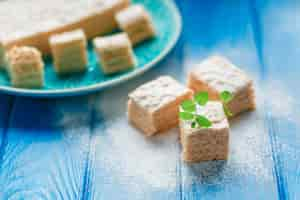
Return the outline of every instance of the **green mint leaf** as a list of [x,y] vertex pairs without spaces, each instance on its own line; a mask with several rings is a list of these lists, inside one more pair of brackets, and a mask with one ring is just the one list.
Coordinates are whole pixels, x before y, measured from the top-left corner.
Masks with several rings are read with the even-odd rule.
[[198,104],[203,106],[207,103],[209,99],[209,95],[208,92],[200,92],[195,95],[195,100]]
[[233,98],[233,96],[231,92],[227,91],[223,91],[219,96],[220,100],[225,103],[229,103]]
[[187,112],[180,112],[179,115],[180,119],[185,120],[192,120],[194,117],[195,116],[191,113]]
[[181,105],[182,109],[187,112],[195,112],[196,108],[195,102],[191,100],[186,100],[182,102]]
[[232,117],[233,115],[233,114],[227,106],[227,105],[224,104],[223,106],[224,112],[227,117]]
[[194,120],[191,124],[191,128],[196,128],[197,124]]
[[212,122],[207,118],[206,117],[201,115],[197,115],[196,120],[196,121],[200,127],[207,128],[208,128],[212,126]]

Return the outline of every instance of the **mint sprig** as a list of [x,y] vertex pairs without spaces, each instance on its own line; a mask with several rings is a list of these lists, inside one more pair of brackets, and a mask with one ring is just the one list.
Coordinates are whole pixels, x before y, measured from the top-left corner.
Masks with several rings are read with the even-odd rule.
[[191,124],[192,129],[193,128],[196,128],[197,126],[197,124],[194,120]]
[[188,100],[184,101],[181,103],[181,107],[183,111],[180,111],[179,115],[180,119],[187,121],[191,121],[191,127],[193,128],[202,127],[207,128],[211,126],[212,124],[209,119],[204,116],[195,114],[197,104],[203,106],[205,106],[208,101],[208,93],[206,92],[200,92],[195,95],[193,100]]
[[224,91],[220,93],[219,96],[219,97],[222,102],[227,104],[228,103],[233,99],[233,96],[231,92],[228,91]]
[[195,103],[193,100],[186,100],[182,102],[181,106],[184,111],[189,112],[195,112],[196,108],[196,104]]
[[[191,128],[195,128],[199,127],[208,128],[212,126],[212,123],[206,116],[195,114],[197,105],[204,106],[206,105],[209,100],[209,93],[207,92],[198,92],[194,97],[194,99],[190,100],[186,100],[181,103],[181,110],[183,110],[179,112],[179,115],[180,119],[191,122]],[[231,92],[227,91],[224,91],[219,94],[219,98],[222,102],[223,104],[224,113],[225,113],[227,117],[231,117],[233,115],[228,107],[228,103],[233,99],[233,96]]]
[[180,112],[179,115],[180,118],[184,120],[193,120],[194,118],[194,114],[187,112]]
[[223,104],[223,106],[224,112],[227,117],[232,117],[233,115],[233,114],[230,110],[226,104]]
[[195,101],[196,102],[200,105],[202,106],[206,105],[207,101],[208,103],[209,97],[208,92],[201,92],[197,93],[194,97]]
[[220,93],[219,96],[219,97],[223,104],[224,113],[225,113],[227,117],[232,117],[233,115],[233,114],[230,110],[228,106],[228,105],[230,102],[231,100],[232,102],[233,97],[232,93],[228,91],[224,91]]
[[212,126],[212,122],[207,118],[206,117],[201,115],[197,115],[196,117],[196,121],[200,127],[207,128],[211,127]]

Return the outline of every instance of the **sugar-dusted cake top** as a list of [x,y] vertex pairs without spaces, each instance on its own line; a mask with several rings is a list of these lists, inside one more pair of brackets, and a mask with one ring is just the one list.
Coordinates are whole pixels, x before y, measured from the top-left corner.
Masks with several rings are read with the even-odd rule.
[[199,130],[206,129],[211,129],[228,128],[229,124],[226,116],[224,112],[223,105],[221,102],[217,101],[209,101],[205,106],[201,106],[197,104],[195,114],[200,115],[205,117],[212,123],[211,127],[207,128],[202,128],[200,127],[192,128],[191,123],[193,122],[184,120],[180,120],[181,127],[186,131],[183,131],[187,134],[200,133]]
[[7,54],[9,65],[9,70],[18,73],[36,72],[41,70],[42,69],[44,65],[41,54],[36,48],[32,47],[28,47],[24,46],[25,47],[14,47],[10,50],[9,50]]
[[119,23],[126,26],[126,25],[130,25],[131,23],[142,22],[146,20],[150,17],[149,15],[143,6],[141,5],[136,4],[124,9],[118,13],[116,14],[116,18]]
[[49,38],[51,44],[62,44],[75,41],[79,41],[86,40],[86,37],[84,32],[82,29],[79,29],[72,31],[54,35]]
[[172,78],[168,76],[162,76],[157,79],[149,82],[139,87],[131,93],[129,94],[129,98],[142,107],[152,112],[153,112],[168,104],[173,101],[174,101],[180,96],[184,95],[191,90],[188,89]]
[[37,49],[33,47],[28,47],[25,46],[21,47],[14,47],[9,51],[8,52],[8,58],[11,65],[26,64],[35,63],[39,63],[41,60],[41,54]]
[[201,63],[191,72],[192,76],[197,79],[206,83],[212,88],[218,91],[216,92],[228,91],[235,94],[241,89],[247,88],[252,82],[248,75],[225,58],[220,56],[212,56]]
[[1,27],[0,36],[0,40],[10,40],[34,34],[51,30],[51,29],[63,26],[67,24],[73,23],[81,19],[98,13],[113,6],[122,0],[51,0],[47,1],[39,0],[28,0],[24,1],[16,0],[2,0],[0,3],[0,11],[1,15],[0,20]]
[[226,117],[226,116],[223,110],[223,105],[221,102],[215,101],[209,101],[205,106],[201,106],[197,105],[196,109],[196,113],[200,115],[206,116],[209,120],[213,123],[219,122],[225,119]]
[[100,51],[111,51],[121,49],[126,49],[129,47],[131,47],[131,43],[127,34],[125,33],[118,33],[120,34],[115,34],[110,36],[100,37],[95,38],[93,42],[94,42],[94,46]]

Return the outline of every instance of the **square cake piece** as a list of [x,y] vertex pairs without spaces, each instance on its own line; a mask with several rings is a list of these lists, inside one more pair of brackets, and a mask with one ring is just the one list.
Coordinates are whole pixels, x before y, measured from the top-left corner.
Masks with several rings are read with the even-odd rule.
[[98,60],[100,61],[102,69],[105,74],[110,74],[126,70],[133,68],[136,64],[136,60],[133,51],[132,46],[127,34],[125,33],[119,33],[121,34],[117,34],[110,36],[102,37],[98,37],[94,39],[93,43],[96,51],[98,55]]
[[87,43],[86,37],[84,32],[80,29],[69,32],[58,34],[51,36],[49,40],[52,54],[54,61],[55,71],[60,75],[64,75],[74,73],[82,72],[86,70],[88,62],[86,49]]
[[180,103],[184,100],[192,98],[193,92],[189,89],[183,86],[171,77],[167,76],[162,76],[155,80],[149,82],[139,87],[131,93],[129,94],[128,109],[128,114],[129,120],[132,124],[145,133],[145,135],[150,136],[155,134],[161,132],[165,131],[178,125],[178,112]]
[[209,128],[199,127],[192,128],[192,122],[180,119],[180,138],[182,146],[182,159],[187,162],[197,162],[215,160],[227,160],[229,151],[229,124],[223,109],[223,103],[216,101],[209,101],[205,106],[201,106],[197,105],[196,114],[204,116],[213,124]]
[[116,20],[120,28],[128,34],[130,39],[134,45],[139,43],[147,39],[149,39],[155,36],[155,30],[152,19],[150,15],[145,9],[142,5],[133,5],[129,7],[122,10],[118,13],[116,15]]
[[44,83],[44,65],[41,54],[36,48],[30,47],[14,47],[7,53],[8,60],[8,64],[7,68],[11,81],[12,85],[15,87],[24,88],[39,88],[43,87]]
[[247,74],[234,65],[224,57],[214,56],[207,59],[201,63],[189,73],[188,82],[188,87],[192,89],[195,92],[205,91],[209,92],[210,99],[215,100],[219,100],[219,94],[224,91],[228,91],[232,93],[233,99],[228,103],[228,107],[232,114],[234,116],[244,111],[249,110],[255,109],[255,97],[253,85],[253,81],[247,76]]

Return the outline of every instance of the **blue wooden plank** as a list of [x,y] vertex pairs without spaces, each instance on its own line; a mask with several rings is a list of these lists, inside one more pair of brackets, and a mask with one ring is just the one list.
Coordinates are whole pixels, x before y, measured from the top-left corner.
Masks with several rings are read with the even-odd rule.
[[180,199],[180,169],[179,152],[178,129],[174,129],[167,133],[150,139],[144,137],[142,133],[129,125],[126,114],[127,95],[132,90],[137,87],[142,83],[164,74],[167,74],[180,79],[182,72],[182,43],[180,42],[172,53],[154,69],[148,73],[121,86],[105,91],[98,96],[95,103],[97,105],[95,109],[93,135],[91,149],[91,161],[92,165],[91,180],[92,184],[90,188],[89,199],[129,199],[133,200],[138,199],[158,199]]
[[202,59],[213,54],[219,54],[224,55],[229,58],[236,64],[246,71],[255,79],[257,95],[257,111],[250,113],[246,113],[239,118],[231,122],[231,131],[230,156],[227,162],[221,161],[217,161],[191,165],[182,163],[182,199],[278,199],[277,190],[276,179],[273,172],[274,166],[271,155],[272,151],[270,142],[267,131],[265,129],[266,124],[264,120],[264,102],[261,93],[261,81],[262,73],[258,47],[256,42],[258,33],[253,24],[253,14],[249,2],[241,1],[233,3],[227,1],[215,0],[213,1],[200,1],[192,1],[188,4],[184,4],[185,28],[186,36],[187,40],[185,46],[185,63],[184,67],[186,73],[198,62]]
[[[0,94],[0,162],[1,164],[2,156],[2,148],[5,144],[6,140],[5,139],[7,130],[8,120],[9,122],[10,113],[13,103],[14,98],[4,94]],[[0,170],[1,172],[1,167]]]
[[10,96],[4,94],[0,94],[0,133],[2,133],[5,128],[5,126],[7,123],[13,101],[14,98]]
[[2,148],[2,158],[0,176],[0,199],[79,199],[84,191],[82,186],[85,181],[86,162],[89,149],[90,133],[90,103],[87,97],[56,100],[42,100],[22,98],[17,98],[12,111],[9,125],[6,136],[6,143]]
[[[140,84],[161,74],[170,74],[182,80],[192,63],[214,52],[225,54],[255,77],[258,84],[262,73],[255,50],[254,37],[249,11],[244,3],[232,5],[219,1],[208,4],[202,4],[199,8],[191,3],[199,13],[193,16],[188,3],[185,7],[186,25],[185,67],[182,69],[182,42],[166,60],[148,74],[112,90],[107,90],[94,100],[82,99],[69,99],[56,102],[43,100],[18,99],[12,113],[12,117],[6,140],[9,142],[4,146],[2,168],[0,172],[0,199],[40,199],[182,199],[197,199],[201,198],[224,199],[277,199],[276,186],[272,171],[274,167],[278,179],[277,167],[272,163],[270,142],[264,127],[264,98],[259,94],[258,112],[244,115],[233,124],[231,157],[228,162],[211,162],[189,166],[181,162],[179,157],[180,149],[177,139],[178,130],[173,130],[169,133],[149,140],[141,136],[138,131],[128,126],[125,109],[128,92]],[[296,125],[274,118],[276,102],[272,102],[272,112],[266,116],[270,118],[269,130],[275,135],[280,134],[279,138],[270,138],[273,146],[281,148],[277,153],[274,160],[284,167],[279,168],[288,170],[287,180],[281,181],[290,183],[291,197],[296,197],[297,178],[290,176],[297,165],[297,143],[289,141],[291,137],[296,141]],[[266,73],[271,76],[279,75],[280,67],[267,69]],[[292,144],[292,152],[290,156],[281,147],[286,144]],[[287,86],[291,86],[295,77],[291,72]],[[286,130],[290,131],[289,138],[282,135]],[[291,157],[295,161],[292,165],[286,164]],[[197,24],[196,29],[191,19],[195,17]],[[285,143],[274,143],[281,139]],[[278,155],[284,155],[282,161]]]
[[262,31],[262,46],[264,59],[264,71],[266,72],[264,77],[265,95],[267,106],[266,120],[268,124],[268,129],[272,143],[273,153],[273,157],[275,164],[275,169],[279,193],[282,199],[300,199],[300,193],[299,189],[300,183],[299,169],[300,153],[299,133],[300,129],[299,123],[300,115],[300,108],[298,100],[300,97],[300,92],[297,88],[300,83],[299,76],[300,71],[299,67],[300,63],[299,53],[300,55],[299,45],[300,41],[299,37],[300,31],[299,25],[300,9],[299,1],[290,1],[257,1],[256,7],[259,13],[258,22]]

